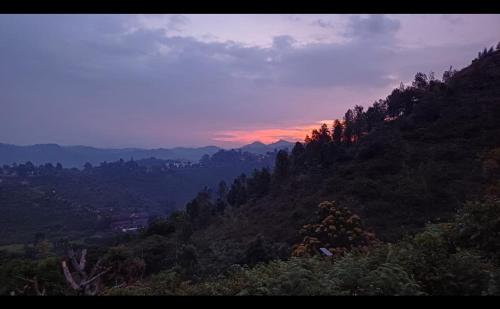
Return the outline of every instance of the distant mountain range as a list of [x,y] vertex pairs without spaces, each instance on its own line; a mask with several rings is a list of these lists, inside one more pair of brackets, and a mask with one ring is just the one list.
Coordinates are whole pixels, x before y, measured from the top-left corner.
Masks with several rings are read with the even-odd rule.
[[245,152],[247,152],[259,154],[264,154],[270,151],[285,149],[290,150],[293,146],[295,144],[284,140],[280,140],[278,141],[267,145],[261,142],[255,142],[244,146],[240,148],[238,148]]
[[[66,167],[82,167],[87,161],[96,166],[105,161],[109,162],[121,159],[128,160],[132,158],[136,160],[154,157],[154,158],[168,160],[181,160],[185,161],[198,162],[203,155],[208,154],[210,156],[223,149],[216,146],[209,146],[196,148],[182,147],[149,149],[131,148],[115,149],[97,148],[86,146],[63,146],[56,144],[39,144],[26,146],[22,146],[0,143],[0,164],[23,163],[29,161],[36,165],[48,163],[55,164],[59,162]],[[281,140],[277,142],[267,145],[260,142],[255,142],[237,149],[248,152],[259,154],[265,154],[266,152],[283,149],[290,149],[295,144],[287,141]]]

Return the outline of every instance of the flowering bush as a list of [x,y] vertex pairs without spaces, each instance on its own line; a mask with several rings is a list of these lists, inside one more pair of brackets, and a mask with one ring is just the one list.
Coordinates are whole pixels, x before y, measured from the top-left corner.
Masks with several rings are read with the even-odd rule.
[[330,202],[326,201],[319,204],[319,223],[304,225],[300,231],[300,235],[304,236],[303,241],[299,244],[295,245],[292,254],[294,256],[313,256],[319,253],[319,248],[323,247],[327,249],[334,255],[341,255],[352,248],[365,249],[376,240],[375,235],[364,230],[359,216],[344,207],[337,206],[335,202]]

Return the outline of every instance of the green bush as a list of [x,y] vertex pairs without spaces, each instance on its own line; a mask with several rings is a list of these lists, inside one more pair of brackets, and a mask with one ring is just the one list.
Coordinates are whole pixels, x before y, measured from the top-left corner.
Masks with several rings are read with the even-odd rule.
[[416,282],[401,266],[396,264],[384,263],[361,278],[360,283],[359,294],[368,295],[393,295],[397,296],[402,295],[423,295],[421,288]]
[[485,293],[488,288],[490,275],[494,267],[485,261],[478,255],[469,250],[456,248],[453,241],[454,233],[453,226],[449,224],[429,225],[424,231],[391,247],[387,259],[402,266],[408,273],[412,273],[418,283],[426,293],[434,295],[480,295]]
[[0,295],[37,295],[34,285],[31,281],[36,279],[41,293],[45,289],[45,295],[59,295],[72,293],[68,291],[66,283],[62,273],[59,260],[55,258],[47,258],[39,260],[34,260],[18,258],[14,259],[0,261]]
[[336,262],[333,266],[331,276],[337,279],[337,293],[343,295],[422,295],[423,293],[420,287],[410,274],[400,264],[388,262],[388,257],[389,247],[385,245],[373,249],[369,252],[350,252]]
[[489,198],[482,202],[467,202],[459,212],[454,223],[457,242],[460,246],[467,247],[471,247],[481,251],[493,259],[495,263],[500,263],[500,200],[496,198]]

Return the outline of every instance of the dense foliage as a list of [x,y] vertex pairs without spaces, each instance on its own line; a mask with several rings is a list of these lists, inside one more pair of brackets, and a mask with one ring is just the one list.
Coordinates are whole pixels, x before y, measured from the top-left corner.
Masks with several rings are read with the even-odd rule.
[[[487,257],[488,251],[477,251],[474,239],[462,241],[457,245],[462,236],[459,229],[466,228],[475,229],[476,222],[463,222],[463,216],[472,214],[476,209],[467,208],[450,223],[427,226],[422,232],[393,244],[379,244],[368,250],[352,250],[343,255],[333,259],[317,256],[311,258],[295,257],[285,260],[278,260],[252,267],[234,265],[220,276],[197,282],[191,282],[181,276],[173,269],[159,273],[149,279],[122,289],[111,289],[106,292],[113,295],[120,294],[153,295],[161,294],[196,295],[389,295],[500,295],[500,269],[496,263]],[[476,204],[481,208],[488,204],[488,214],[493,216],[500,208],[500,202],[496,200]]]

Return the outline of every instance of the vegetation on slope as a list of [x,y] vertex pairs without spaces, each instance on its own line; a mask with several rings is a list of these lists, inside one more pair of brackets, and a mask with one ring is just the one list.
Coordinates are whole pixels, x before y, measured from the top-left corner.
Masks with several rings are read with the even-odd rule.
[[[421,73],[416,74],[413,85],[398,87],[384,100],[379,100],[366,110],[359,106],[347,111],[343,119],[335,121],[332,127],[325,124],[288,152],[277,152],[274,170],[255,169],[251,175],[242,174],[228,186],[221,182],[216,190],[203,190],[181,210],[154,221],[146,231],[116,241],[111,247],[89,247],[89,261],[99,264],[106,272],[102,277],[102,294],[247,295],[499,295],[500,272],[498,247],[500,203],[499,199],[500,93],[500,51],[486,51],[468,67],[458,72],[451,70],[444,72],[442,81]],[[22,279],[12,280],[12,273],[22,273],[25,278],[42,278],[36,267],[55,254],[40,245],[32,257],[4,256],[6,263],[21,263],[0,268],[3,293],[19,289]],[[54,269],[54,278],[43,286],[52,293],[77,293],[67,287],[62,291],[61,270]],[[324,245],[335,255],[323,258],[316,249]],[[291,257],[295,245],[308,249],[298,257]],[[315,229],[305,228],[306,235],[300,233],[301,228],[313,224]],[[24,293],[36,293],[29,284]],[[304,237],[315,237],[318,242],[309,242]],[[26,271],[20,265],[31,265]],[[331,231],[340,231],[336,238]],[[335,213],[325,215],[324,209]]]

